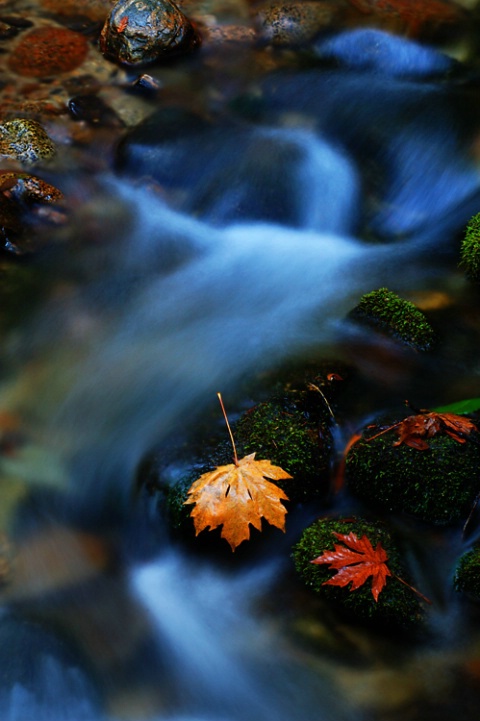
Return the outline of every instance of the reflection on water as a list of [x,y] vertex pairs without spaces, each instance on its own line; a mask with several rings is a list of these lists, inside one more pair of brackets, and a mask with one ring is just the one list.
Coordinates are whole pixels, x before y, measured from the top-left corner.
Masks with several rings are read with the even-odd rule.
[[[362,293],[385,285],[408,296],[434,290],[447,295],[454,309],[473,296],[456,269],[458,235],[468,218],[480,209],[480,175],[474,154],[479,119],[473,81],[442,54],[378,34],[379,56],[358,63],[365,35],[331,37],[312,68],[274,72],[254,82],[229,109],[235,118],[220,117],[198,125],[194,112],[182,114],[182,132],[172,133],[172,116],[157,107],[145,124],[126,132],[116,158],[123,172],[65,178],[60,170],[51,172],[77,208],[73,221],[53,235],[54,248],[38,268],[46,272],[47,299],[32,323],[13,330],[4,340],[6,375],[2,390],[2,407],[23,418],[27,439],[14,455],[1,457],[0,470],[5,479],[5,514],[17,549],[12,581],[6,588],[0,639],[4,637],[0,691],[1,717],[9,721],[90,721],[151,718],[166,721],[337,721],[373,718],[393,719],[419,699],[429,708],[439,676],[455,692],[457,668],[467,647],[471,676],[478,675],[478,654],[444,584],[458,549],[455,538],[429,541],[445,560],[426,575],[441,610],[434,618],[433,644],[418,650],[324,620],[310,599],[284,595],[274,613],[262,611],[262,604],[272,606],[277,579],[289,571],[289,540],[280,542],[274,558],[253,560],[248,569],[224,571],[168,545],[153,501],[131,499],[137,467],[149,449],[178,432],[190,434],[220,388],[238,399],[243,384],[287,360],[336,355],[363,373],[368,362],[342,321]],[[378,339],[363,339],[374,349],[377,395],[358,404],[364,413],[382,409],[410,394],[445,402],[458,386],[466,394],[479,395],[478,362],[452,352],[445,341],[435,360],[439,373],[416,360],[395,377]],[[460,341],[479,330],[468,311],[455,326]],[[287,627],[308,631],[309,644],[299,643]],[[157,181],[145,188],[144,174]]]

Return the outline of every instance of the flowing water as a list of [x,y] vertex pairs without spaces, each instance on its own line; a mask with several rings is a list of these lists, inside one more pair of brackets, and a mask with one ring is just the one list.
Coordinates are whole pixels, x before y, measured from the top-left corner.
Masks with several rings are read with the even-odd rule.
[[[462,228],[480,208],[478,61],[458,62],[435,50],[386,34],[331,34],[310,56],[295,60],[286,50],[274,63],[266,51],[246,51],[243,61],[217,51],[151,71],[162,83],[183,86],[180,105],[191,103],[174,137],[162,114],[162,96],[147,100],[152,124],[122,140],[116,165],[110,162],[113,147],[107,131],[83,157],[77,147],[65,147],[63,160],[44,174],[65,192],[74,217],[49,235],[46,249],[27,265],[44,276],[42,299],[3,334],[1,408],[21,417],[26,441],[0,461],[5,500],[2,522],[12,540],[12,580],[5,587],[0,629],[0,714],[1,721],[141,721],[356,721],[434,718],[470,719],[478,699],[480,644],[476,611],[463,607],[448,588],[451,567],[462,546],[457,531],[428,535],[433,564],[419,573],[436,602],[428,644],[411,645],[321,617],[299,591],[276,593],[278,579],[290,573],[290,545],[306,517],[272,548],[229,566],[169,541],[154,499],[133,492],[140,464],[155,447],[168,458],[168,445],[195,436],[197,425],[216,420],[215,393],[221,389],[234,414],[253,403],[262,379],[287,364],[334,358],[352,367],[361,380],[349,401],[351,413],[339,430],[340,441],[365,418],[410,399],[418,406],[432,406],[480,395],[478,292],[457,267]],[[344,319],[363,293],[384,286],[425,305],[441,336],[439,350],[426,358],[397,350],[374,335],[356,333]],[[202,94],[211,103],[214,117],[195,113]]]

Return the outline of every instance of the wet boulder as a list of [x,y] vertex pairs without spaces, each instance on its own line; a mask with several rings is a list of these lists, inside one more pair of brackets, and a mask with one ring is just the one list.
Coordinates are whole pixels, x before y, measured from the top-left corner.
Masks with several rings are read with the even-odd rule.
[[333,439],[331,429],[332,420],[328,409],[318,394],[316,407],[311,405],[311,393],[287,393],[256,405],[241,416],[235,427],[235,436],[244,456],[254,452],[257,458],[266,458],[289,473],[293,479],[275,481],[277,485],[282,487],[291,501],[302,501],[325,496],[329,489],[329,473],[333,457]]
[[479,489],[478,470],[480,462],[480,450],[478,429],[468,418],[451,414],[419,413],[403,418],[378,418],[366,427],[357,442],[352,445],[346,457],[345,474],[348,489],[356,497],[371,507],[396,514],[405,514],[427,523],[439,526],[453,524],[467,517]]
[[401,298],[385,287],[363,295],[358,304],[349,314],[349,319],[361,325],[370,327],[417,351],[426,351],[432,348],[435,338],[435,332],[428,322],[424,314],[411,302]]
[[[325,518],[318,520],[305,529],[299,541],[293,548],[293,557],[296,569],[303,581],[340,614],[357,621],[388,630],[421,628],[425,615],[423,604],[419,596],[407,584],[411,584],[410,575],[403,560],[399,544],[384,524],[357,518],[340,519]],[[364,550],[370,547],[379,559],[376,571],[382,566],[385,572],[384,583],[378,583],[378,577],[366,574],[363,579],[355,575],[355,569],[351,564],[362,562]],[[335,565],[335,559],[321,564],[315,560],[340,550],[346,563]],[[343,581],[336,575],[349,568],[352,575]]]
[[480,602],[480,547],[477,543],[475,546],[461,556],[456,567],[454,575],[454,586],[457,591],[463,593],[476,602]]
[[100,38],[100,47],[106,57],[122,64],[134,66],[147,64],[177,54],[188,52],[200,43],[200,37],[190,21],[171,0],[120,0],[113,8],[103,27]]
[[476,282],[480,282],[480,212],[472,217],[467,225],[461,246],[460,259],[460,265],[468,278]]

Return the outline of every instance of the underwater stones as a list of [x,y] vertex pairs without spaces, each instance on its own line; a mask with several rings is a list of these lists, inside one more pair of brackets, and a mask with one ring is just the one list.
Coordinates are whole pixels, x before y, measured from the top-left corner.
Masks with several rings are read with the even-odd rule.
[[403,299],[386,288],[381,288],[364,295],[357,306],[350,312],[348,317],[356,322],[370,327],[418,351],[426,351],[432,348],[435,338],[435,333],[422,312],[411,302]]
[[[47,206],[55,205],[63,201],[63,194],[59,189],[38,177],[22,173],[8,171],[0,172],[0,247],[17,255],[35,250],[36,242],[34,226],[48,223],[50,216]],[[53,216],[56,221],[64,216],[55,211]]]
[[[386,526],[377,522],[369,522],[360,518],[338,519],[324,518],[317,521],[305,529],[299,541],[293,548],[293,557],[296,569],[305,584],[337,610],[355,620],[375,624],[376,628],[397,629],[411,629],[420,626],[424,617],[424,611],[419,598],[414,592],[400,581],[398,577],[409,583],[409,575],[403,564],[398,545]],[[372,591],[372,577],[367,578],[364,584],[353,590],[350,583],[343,587],[325,584],[333,578],[337,572],[326,564],[317,565],[311,562],[327,551],[333,551],[340,542],[335,533],[346,535],[352,533],[359,539],[366,535],[374,550],[379,542],[386,553],[386,564],[392,575],[387,576],[385,585],[375,601]]]
[[275,46],[294,46],[309,42],[332,23],[338,12],[333,3],[325,2],[277,2],[262,7],[255,16],[255,23],[258,29],[258,36],[261,42]]
[[480,212],[472,217],[467,225],[464,237],[462,241],[460,253],[460,266],[464,271],[469,279],[480,283]]
[[392,513],[403,513],[433,525],[446,525],[455,523],[467,516],[479,489],[478,469],[480,464],[480,451],[478,431],[474,430],[460,442],[443,431],[425,438],[428,448],[411,447],[404,442],[399,444],[398,427],[400,423],[398,417],[390,421],[380,418],[367,427],[358,441],[352,445],[346,457],[345,468],[345,477],[348,489],[354,496],[373,507]]
[[40,78],[44,78],[72,71],[83,63],[87,55],[88,45],[86,38],[81,34],[65,28],[53,27],[43,27],[31,31],[24,35],[10,56],[8,62],[10,69],[19,75]]
[[19,161],[25,164],[31,164],[36,163],[42,160],[49,160],[56,154],[56,148],[53,142],[40,124],[36,121],[23,118],[19,118],[6,121],[0,124],[0,156],[11,158]]
[[63,193],[57,188],[38,177],[32,175],[10,171],[0,171],[0,192],[10,199],[26,204],[30,204],[38,202],[45,203],[55,203],[63,200]]
[[172,55],[188,52],[200,43],[200,39],[191,22],[171,0],[121,0],[113,8],[102,29],[99,46],[106,57],[122,64],[134,66],[150,63]]

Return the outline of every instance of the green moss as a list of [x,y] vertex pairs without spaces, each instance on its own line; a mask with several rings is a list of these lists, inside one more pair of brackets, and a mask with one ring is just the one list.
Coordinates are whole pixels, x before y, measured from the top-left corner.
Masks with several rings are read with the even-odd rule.
[[363,324],[371,326],[384,333],[419,351],[430,350],[434,342],[435,336],[434,332],[424,315],[412,302],[403,299],[386,288],[381,288],[363,296],[357,306],[350,312],[349,317],[354,320]]
[[459,560],[454,577],[454,586],[456,590],[465,593],[475,600],[480,601],[480,547],[477,546],[472,549],[463,555]]
[[391,512],[402,512],[432,524],[443,525],[454,523],[468,513],[479,487],[480,448],[477,434],[474,430],[465,443],[460,443],[442,432],[428,439],[428,450],[418,450],[407,445],[393,446],[399,437],[393,429],[370,441],[366,439],[376,434],[383,425],[380,421],[378,427],[369,429],[363,438],[350,449],[346,459],[345,475],[348,488],[353,494],[367,503]]
[[337,573],[326,565],[315,565],[310,562],[327,550],[334,550],[335,544],[340,543],[332,533],[347,534],[353,532],[360,538],[365,534],[374,548],[379,541],[388,556],[387,565],[391,572],[410,584],[409,576],[402,563],[400,552],[392,536],[384,525],[359,519],[350,519],[346,521],[339,519],[320,519],[306,529],[300,540],[293,548],[293,556],[296,568],[306,585],[347,616],[385,628],[411,628],[419,625],[425,615],[418,595],[394,577],[387,577],[385,586],[375,602],[371,588],[371,578],[353,592],[349,586],[344,587],[323,585]]
[[480,212],[472,217],[467,225],[464,238],[461,245],[460,256],[460,266],[469,278],[476,281],[480,281]]
[[303,500],[325,494],[328,485],[333,443],[330,427],[331,420],[327,410],[311,412],[303,394],[287,393],[281,397],[259,404],[245,413],[236,424],[234,432],[240,455],[245,455],[256,452],[256,459],[269,459],[274,465],[278,465],[293,476],[293,480],[275,481],[277,485],[283,488],[291,500]]

